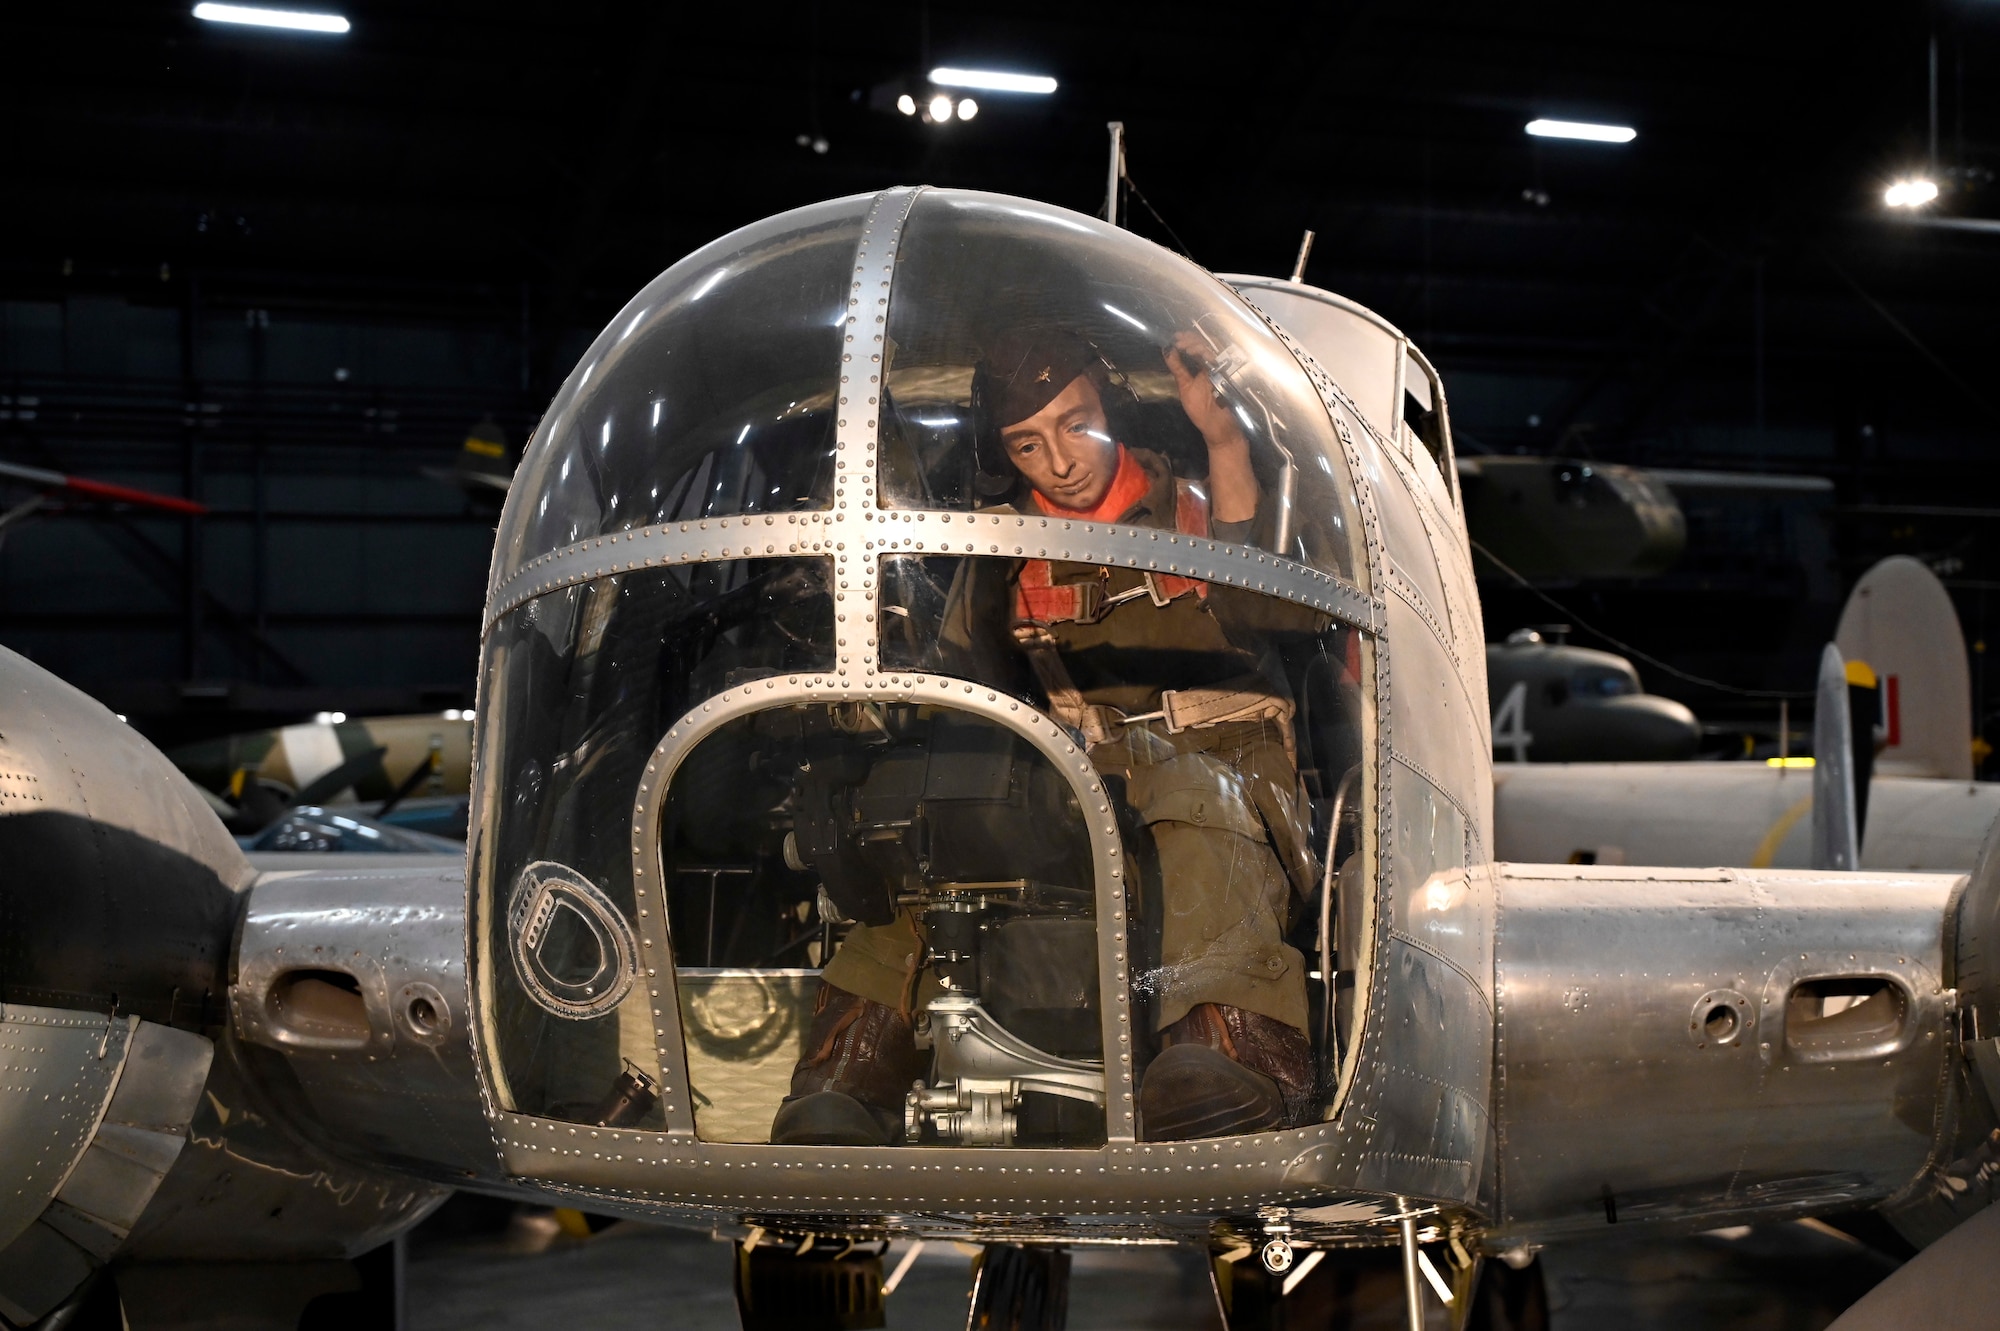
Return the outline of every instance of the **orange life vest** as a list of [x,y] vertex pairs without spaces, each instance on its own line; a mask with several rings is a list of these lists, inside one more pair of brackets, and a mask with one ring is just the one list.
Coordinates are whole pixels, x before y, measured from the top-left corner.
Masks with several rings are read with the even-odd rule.
[[[1048,624],[1064,622],[1095,623],[1109,609],[1102,594],[1102,581],[1056,584],[1051,560],[1028,560],[1016,578],[1015,621]],[[1175,531],[1203,538],[1210,534],[1209,507],[1206,497],[1191,482],[1175,479]],[[1208,589],[1206,582],[1181,576],[1148,572],[1143,575],[1145,586],[1154,604],[1162,606],[1190,592],[1205,600]]]

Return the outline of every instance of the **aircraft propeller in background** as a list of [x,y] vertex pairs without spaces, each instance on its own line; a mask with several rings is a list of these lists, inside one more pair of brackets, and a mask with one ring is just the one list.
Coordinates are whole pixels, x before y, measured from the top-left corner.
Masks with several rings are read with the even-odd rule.
[[12,527],[46,510],[52,497],[59,495],[72,500],[126,506],[196,517],[208,513],[207,506],[189,499],[0,460],[0,484],[31,488],[37,493],[0,511],[0,541]]

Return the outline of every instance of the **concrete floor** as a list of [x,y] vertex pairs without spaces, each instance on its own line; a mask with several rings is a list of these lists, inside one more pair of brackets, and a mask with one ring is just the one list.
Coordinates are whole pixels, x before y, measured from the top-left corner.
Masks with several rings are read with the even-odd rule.
[[[544,1215],[501,1236],[415,1236],[407,1274],[409,1325],[417,1331],[548,1331],[660,1331],[737,1331],[729,1247],[700,1235],[622,1222],[588,1238],[551,1237],[552,1223]],[[1895,1262],[1845,1239],[1800,1225],[1775,1225],[1679,1239],[1600,1241],[1549,1251],[1543,1257],[1555,1331],[1816,1331],[1894,1268]],[[1080,1249],[1073,1254],[1069,1330],[1078,1331],[1181,1331],[1218,1326],[1200,1255],[1156,1248]],[[964,1324],[971,1252],[947,1243],[928,1243],[887,1303],[889,1327],[952,1331]],[[1389,1268],[1379,1265],[1344,1276],[1345,1310],[1330,1322],[1346,1331],[1401,1331],[1399,1287]],[[1429,1325],[1446,1327],[1446,1310],[1432,1300]],[[892,1270],[905,1247],[898,1243],[884,1263]]]

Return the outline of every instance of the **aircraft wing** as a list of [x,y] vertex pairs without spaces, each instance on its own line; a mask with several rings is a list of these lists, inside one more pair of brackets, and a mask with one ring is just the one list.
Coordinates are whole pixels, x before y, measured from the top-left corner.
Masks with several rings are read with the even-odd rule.
[[[1811,858],[1813,775],[1811,769],[1750,763],[1496,764],[1494,813],[1496,853],[1502,860],[1759,868],[1806,868]],[[1863,869],[1964,872],[1973,866],[1983,839],[2000,811],[2000,784],[1878,775],[1871,784],[1861,863]]]

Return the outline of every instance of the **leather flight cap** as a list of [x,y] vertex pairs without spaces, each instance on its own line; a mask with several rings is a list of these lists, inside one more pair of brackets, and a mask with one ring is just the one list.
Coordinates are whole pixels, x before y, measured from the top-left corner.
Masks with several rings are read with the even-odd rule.
[[978,366],[979,395],[994,426],[1001,430],[1028,419],[1043,409],[1075,379],[1102,361],[1091,343],[1066,328],[1044,327],[1013,330],[995,340]]

